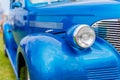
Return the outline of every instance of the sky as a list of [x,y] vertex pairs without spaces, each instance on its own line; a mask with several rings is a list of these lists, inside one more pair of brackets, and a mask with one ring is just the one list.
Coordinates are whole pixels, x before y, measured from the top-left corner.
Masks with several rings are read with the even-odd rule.
[[5,14],[8,14],[9,12],[9,1],[11,0],[0,0],[0,6],[1,4],[3,11],[4,9]]

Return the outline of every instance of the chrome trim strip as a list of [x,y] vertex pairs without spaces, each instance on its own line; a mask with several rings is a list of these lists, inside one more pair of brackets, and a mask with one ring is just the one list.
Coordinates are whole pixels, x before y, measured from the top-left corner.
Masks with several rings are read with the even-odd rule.
[[35,27],[46,28],[59,29],[63,29],[63,23],[57,22],[59,23],[55,22],[40,22],[34,21],[30,21],[29,24],[30,27]]

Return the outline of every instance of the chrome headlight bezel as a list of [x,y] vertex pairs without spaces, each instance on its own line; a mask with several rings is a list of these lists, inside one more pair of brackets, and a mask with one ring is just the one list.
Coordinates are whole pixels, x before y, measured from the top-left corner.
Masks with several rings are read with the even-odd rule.
[[71,36],[72,34],[72,40],[69,41],[72,41],[73,44],[82,49],[89,48],[94,42],[96,37],[95,32],[96,31],[92,30],[94,29],[89,26],[85,24],[81,24],[83,25],[76,25],[71,28],[68,32],[68,36]]

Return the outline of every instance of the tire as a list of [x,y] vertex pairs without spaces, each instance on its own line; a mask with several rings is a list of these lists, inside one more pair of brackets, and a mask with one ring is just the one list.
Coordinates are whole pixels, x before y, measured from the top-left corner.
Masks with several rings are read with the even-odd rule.
[[30,80],[29,73],[29,72],[26,66],[22,66],[20,70],[20,80]]
[[3,39],[4,49],[4,53],[5,57],[9,57],[8,56],[6,49],[5,38],[4,31],[3,33]]
[[4,53],[5,57],[8,57],[6,49],[6,46],[4,44]]

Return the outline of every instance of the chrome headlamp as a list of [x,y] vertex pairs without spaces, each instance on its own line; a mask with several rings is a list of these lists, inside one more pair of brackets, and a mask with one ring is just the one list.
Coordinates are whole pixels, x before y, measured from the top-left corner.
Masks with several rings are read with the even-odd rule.
[[74,26],[71,30],[68,31],[68,36],[72,36],[73,40],[72,38],[72,42],[76,45],[81,48],[88,48],[94,43],[95,39],[95,32],[90,26],[86,25],[78,25]]

